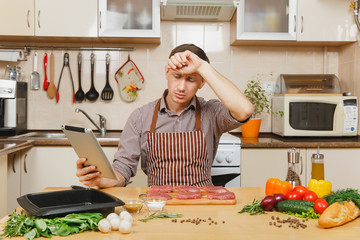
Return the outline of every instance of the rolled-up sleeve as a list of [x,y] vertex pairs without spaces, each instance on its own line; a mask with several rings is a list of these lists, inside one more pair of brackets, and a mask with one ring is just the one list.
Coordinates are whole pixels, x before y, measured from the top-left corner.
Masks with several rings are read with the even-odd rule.
[[127,185],[130,178],[135,176],[141,152],[141,145],[140,141],[141,141],[140,137],[141,133],[140,132],[141,126],[137,126],[142,123],[139,121],[140,117],[140,113],[139,108],[132,113],[126,123],[119,142],[118,149],[114,157],[113,166],[114,169],[124,176]]

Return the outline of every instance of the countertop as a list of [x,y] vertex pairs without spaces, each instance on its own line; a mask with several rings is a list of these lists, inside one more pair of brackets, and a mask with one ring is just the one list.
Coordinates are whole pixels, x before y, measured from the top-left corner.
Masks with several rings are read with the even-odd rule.
[[[250,148],[290,148],[294,147],[299,148],[317,148],[318,146],[322,148],[360,148],[360,136],[352,137],[323,138],[303,137],[292,138],[286,137],[282,137],[269,133],[261,133],[258,138],[243,138],[241,133],[230,133],[242,140],[242,149]],[[21,135],[14,137],[0,137],[0,154],[5,153],[10,153],[8,151],[21,150],[25,144],[26,147],[37,146],[70,146],[69,141],[65,138],[26,138]],[[118,146],[119,139],[121,135],[120,131],[116,132],[110,132],[110,135],[115,137],[99,139],[99,143],[103,146],[115,147]],[[59,131],[40,131],[47,134],[49,132],[54,133],[62,133]]]
[[[296,217],[276,212],[269,212],[265,214],[251,216],[247,213],[240,214],[238,213],[244,205],[252,203],[253,199],[262,199],[264,196],[264,188],[227,188],[236,194],[237,205],[165,205],[164,212],[170,213],[178,213],[184,215],[175,222],[170,219],[153,219],[145,223],[136,220],[143,218],[149,214],[148,209],[144,206],[139,215],[134,215],[134,220],[131,233],[127,234],[122,234],[117,231],[111,233],[89,232],[85,232],[65,237],[68,239],[86,240],[99,239],[142,239],[157,239],[155,240],[170,239],[217,239],[275,239],[279,240],[286,239],[300,240],[309,239],[325,240],[338,239],[358,239],[360,222],[359,218],[342,226],[330,229],[323,229],[317,224],[317,220],[302,221],[303,219],[296,218],[300,220],[307,227],[295,229],[288,227],[288,224],[276,224],[283,227],[277,227],[268,223],[274,222],[278,216],[280,220]],[[102,190],[123,200],[137,199],[139,194],[146,192],[146,188],[120,188],[119,187]],[[181,223],[181,220],[194,219],[206,219],[206,222],[202,222],[197,225],[190,222],[185,222]],[[65,188],[47,188],[46,191],[61,190]],[[209,217],[213,221],[218,223],[209,225]],[[60,239],[64,239],[63,237],[53,236],[53,240]],[[1,224],[6,221],[7,217],[0,219]],[[114,210],[118,213],[123,209],[119,207]],[[273,215],[275,220],[271,220]],[[25,239],[23,238],[14,238],[17,239]]]

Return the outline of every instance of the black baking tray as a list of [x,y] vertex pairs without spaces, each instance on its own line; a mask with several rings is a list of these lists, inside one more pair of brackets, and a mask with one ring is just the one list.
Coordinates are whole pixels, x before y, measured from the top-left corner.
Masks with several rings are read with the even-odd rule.
[[34,216],[51,218],[54,217],[61,217],[71,213],[92,212],[99,212],[106,216],[108,213],[113,212],[115,207],[124,205],[124,202],[113,196],[98,190],[90,188],[85,188],[81,189],[77,189],[39,193],[33,193],[21,196],[17,200],[21,207],[30,214]]

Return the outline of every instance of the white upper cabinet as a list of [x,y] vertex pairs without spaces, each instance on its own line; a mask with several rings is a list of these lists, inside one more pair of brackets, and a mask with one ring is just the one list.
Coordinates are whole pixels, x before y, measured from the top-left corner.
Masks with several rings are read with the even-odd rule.
[[35,0],[35,36],[44,36],[67,37],[97,37],[97,0]]
[[0,0],[0,35],[19,36],[34,36],[34,0]]
[[239,0],[236,15],[236,40],[296,40],[296,9],[297,5],[296,0]]
[[356,41],[357,29],[354,19],[354,15],[350,7],[351,0],[298,0],[297,29],[297,41],[321,41],[325,42],[348,41]]
[[160,38],[160,0],[154,0],[99,0],[99,37],[137,37]]

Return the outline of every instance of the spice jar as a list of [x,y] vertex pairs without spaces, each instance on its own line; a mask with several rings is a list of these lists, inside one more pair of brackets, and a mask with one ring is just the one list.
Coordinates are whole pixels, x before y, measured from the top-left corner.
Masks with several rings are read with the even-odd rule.
[[320,180],[324,180],[324,155],[319,153],[319,149],[318,147],[318,152],[317,154],[313,154],[311,158],[312,164],[311,178],[313,179]]
[[297,148],[293,148],[289,150],[288,150],[287,154],[288,160],[288,170],[286,180],[287,181],[291,183],[293,187],[302,185],[301,184],[301,181],[300,176],[302,173],[303,168],[302,163],[302,159],[300,162],[300,152],[295,149]]

